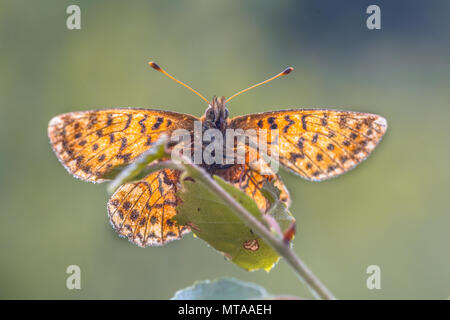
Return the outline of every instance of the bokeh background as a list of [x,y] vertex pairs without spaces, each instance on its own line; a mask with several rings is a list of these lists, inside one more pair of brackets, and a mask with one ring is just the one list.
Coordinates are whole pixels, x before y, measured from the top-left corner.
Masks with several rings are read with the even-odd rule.
[[[115,106],[152,107],[200,115],[206,106],[198,97],[148,67],[146,61],[153,60],[209,97],[215,94],[226,96],[277,73],[287,66],[295,66],[295,73],[234,99],[229,108],[233,115],[295,107],[332,107],[380,114],[388,119],[389,127],[385,138],[369,159],[354,170],[336,179],[319,183],[308,182],[285,172],[281,172],[293,198],[292,210],[298,222],[295,250],[338,298],[383,299],[447,299],[450,293],[450,201],[450,125],[450,52],[449,1],[375,1],[381,7],[382,29],[371,31],[366,28],[366,9],[373,1],[271,1],[267,0],[225,1],[48,1],[1,0],[0,8],[0,298],[77,299],[108,298],[165,299],[197,280],[231,276],[262,285],[271,293],[312,297],[283,260],[269,273],[262,271],[249,273],[234,266],[200,240],[189,235],[164,247],[142,249],[117,236],[108,221],[106,210],[107,194],[104,186],[82,182],[71,177],[58,162],[48,143],[47,124],[53,116],[65,112]],[[82,290],[66,290],[66,267],[72,264],[80,265],[82,274]],[[71,3],[81,6],[82,30],[66,30],[66,9]],[[382,290],[368,290],[366,268],[372,264],[380,265]]]

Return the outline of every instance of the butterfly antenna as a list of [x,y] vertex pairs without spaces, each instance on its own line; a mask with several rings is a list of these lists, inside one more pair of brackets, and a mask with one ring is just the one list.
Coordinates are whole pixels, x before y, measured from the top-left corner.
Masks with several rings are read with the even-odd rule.
[[182,82],[175,78],[164,70],[157,64],[154,62],[152,61],[147,63],[154,69],[162,73],[171,79],[185,87],[197,95],[201,98],[207,103],[209,104],[209,102],[205,97],[195,90],[186,84]]
[[269,82],[283,76],[287,75],[293,71],[294,69],[293,67],[289,67],[285,69],[285,70],[278,74],[264,81],[247,88],[233,95],[225,101],[227,102],[227,103],[234,98],[239,95],[252,89]]

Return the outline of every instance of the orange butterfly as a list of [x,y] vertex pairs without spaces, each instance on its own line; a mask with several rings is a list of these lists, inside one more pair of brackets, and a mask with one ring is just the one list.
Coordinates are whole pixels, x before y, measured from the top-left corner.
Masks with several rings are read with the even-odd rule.
[[[279,162],[288,169],[308,180],[319,181],[339,175],[351,169],[365,159],[377,145],[387,129],[387,122],[383,117],[372,114],[324,109],[296,109],[259,113],[229,119],[227,105],[230,100],[240,94],[291,72],[293,68],[288,68],[274,77],[241,91],[227,99],[214,97],[210,103],[199,93],[166,72],[154,62],[149,62],[151,66],[200,96],[209,105],[201,119],[190,115],[160,110],[129,108],[108,109],[68,113],[54,117],[49,124],[48,133],[52,147],[59,160],[72,175],[83,180],[94,182],[103,182],[102,176],[113,167],[130,163],[149,148],[163,133],[170,136],[176,129],[184,129],[193,132],[195,121],[202,121],[204,131],[208,128],[227,129],[279,129],[278,141],[275,145],[268,138],[267,143],[275,147]],[[190,231],[189,227],[177,225],[172,219],[176,213],[176,208],[180,201],[176,194],[180,187],[180,171],[165,169],[150,174],[140,181],[123,185],[113,194],[107,205],[111,223],[120,235],[128,238],[139,246],[160,245],[179,238]],[[231,165],[202,165],[210,174],[214,174],[233,184],[254,199],[260,209],[264,212],[270,204],[260,191],[265,181],[271,181],[281,192],[281,200],[290,205],[289,193],[277,174],[267,165],[263,168],[244,163]]]

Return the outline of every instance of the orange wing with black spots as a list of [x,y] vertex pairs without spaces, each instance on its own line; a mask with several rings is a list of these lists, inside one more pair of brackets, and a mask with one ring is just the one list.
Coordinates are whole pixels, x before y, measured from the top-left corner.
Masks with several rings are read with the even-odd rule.
[[112,196],[107,205],[111,224],[120,235],[126,237],[132,242],[142,247],[149,246],[162,245],[173,240],[180,239],[182,236],[190,231],[188,227],[182,226],[178,226],[172,219],[176,213],[176,209],[180,201],[176,194],[180,187],[180,171],[168,169],[164,169],[153,173],[149,175],[144,179],[135,183],[128,183],[121,186]]
[[[387,122],[383,117],[372,114],[322,109],[294,109],[254,114],[238,117],[231,119],[231,127],[244,129],[267,129],[268,152],[271,153],[271,148],[278,153],[279,161],[284,166],[308,180],[321,181],[341,174],[351,169],[361,162],[371,153],[383,136],[387,128]],[[276,138],[272,142],[271,130],[277,130]]]
[[281,180],[276,174],[268,175],[263,175],[257,170],[255,170],[245,163],[240,165],[236,165],[228,169],[219,170],[216,174],[236,187],[240,189],[253,199],[256,203],[258,207],[262,212],[266,212],[270,207],[270,201],[262,194],[261,190],[265,182],[271,182],[281,191],[280,198],[288,207],[291,201],[288,191]]
[[125,108],[109,109],[68,113],[54,117],[49,123],[48,134],[53,149],[59,160],[70,173],[81,179],[94,182],[102,182],[101,176],[109,169],[114,166],[128,164],[145,151],[149,149],[162,133],[168,134],[179,127],[188,130],[193,130],[194,122],[197,118],[189,115],[165,111],[147,109]]
[[[265,182],[273,183],[274,186],[280,190],[280,200],[286,204],[289,208],[291,201],[289,192],[279,177],[265,160],[261,156],[256,150],[248,145],[238,145],[237,148],[245,148],[245,164],[237,164],[225,169],[219,169],[214,173],[243,191],[255,201],[258,207],[262,212],[266,212],[270,207],[270,202],[263,194],[261,190]],[[252,153],[253,157],[249,155]]]

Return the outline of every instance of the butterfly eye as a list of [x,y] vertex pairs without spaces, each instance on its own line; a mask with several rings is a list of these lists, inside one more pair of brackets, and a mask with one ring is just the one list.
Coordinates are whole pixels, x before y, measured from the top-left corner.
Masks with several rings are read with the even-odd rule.
[[224,111],[224,119],[227,119],[229,115],[229,112],[227,108],[225,108]]
[[215,118],[215,114],[214,110],[211,106],[209,107],[208,107],[205,113],[205,117],[207,121],[209,121],[214,122]]

